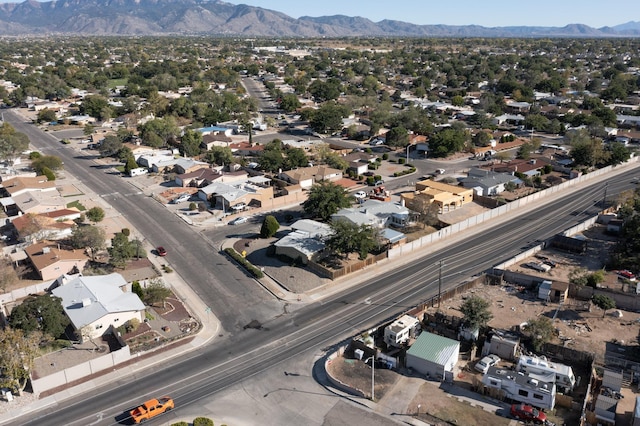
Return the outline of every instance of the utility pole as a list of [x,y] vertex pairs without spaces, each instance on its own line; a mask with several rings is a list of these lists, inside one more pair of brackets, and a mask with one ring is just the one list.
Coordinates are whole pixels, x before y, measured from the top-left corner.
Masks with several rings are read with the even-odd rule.
[[441,259],[439,263],[438,283],[438,310],[440,310],[441,298],[441,294],[442,274],[442,266],[443,262]]

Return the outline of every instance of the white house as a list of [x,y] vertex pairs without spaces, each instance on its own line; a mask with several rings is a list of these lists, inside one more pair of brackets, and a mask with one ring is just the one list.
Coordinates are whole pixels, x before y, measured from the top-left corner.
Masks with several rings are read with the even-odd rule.
[[415,337],[417,331],[420,327],[420,323],[418,319],[409,315],[403,315],[385,328],[384,331],[384,342],[391,347],[399,347],[403,344],[409,341],[410,338]]
[[556,387],[554,383],[545,382],[533,377],[528,374],[511,370],[506,370],[500,367],[492,366],[482,378],[482,382],[486,387],[495,389],[502,390],[507,398],[543,409],[553,409],[555,405]]
[[431,378],[442,381],[449,381],[453,380],[453,374],[455,366],[458,360],[460,348],[460,342],[441,336],[427,332],[422,332],[406,353],[406,366],[414,370]]
[[145,307],[143,303],[135,293],[126,291],[127,283],[119,273],[113,273],[108,275],[98,276],[79,276],[67,282],[59,282],[60,286],[52,290],[53,295],[61,298],[64,311],[69,318],[80,340],[96,338],[124,324],[131,319],[136,319],[141,322],[144,320]]
[[401,227],[406,225],[409,220],[409,209],[398,203],[385,202],[377,200],[367,200],[355,208],[347,208],[339,210],[336,214],[332,215],[332,220],[346,220],[358,225],[368,225],[377,228],[381,228],[390,225]]

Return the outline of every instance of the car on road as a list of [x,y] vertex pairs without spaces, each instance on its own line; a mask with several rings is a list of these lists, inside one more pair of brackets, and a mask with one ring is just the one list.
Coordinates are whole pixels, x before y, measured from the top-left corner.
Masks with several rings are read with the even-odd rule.
[[436,173],[441,175],[445,173],[445,169],[438,169],[437,168]]
[[359,191],[354,194],[355,198],[359,199],[363,199],[366,198],[367,195],[365,191]]
[[158,255],[163,257],[167,255],[167,253],[166,249],[162,246],[158,246],[156,250]]
[[246,217],[237,217],[229,222],[230,225],[239,225],[248,222],[248,218]]
[[374,185],[375,186],[379,186],[384,184],[384,181],[383,180],[379,180],[375,182]]
[[535,424],[542,424],[546,423],[547,419],[546,414],[539,410],[531,406],[526,404],[521,403],[519,404],[512,404],[510,412],[512,416],[519,420],[523,420],[527,422],[532,422]]
[[638,183],[640,182],[640,178],[639,177],[635,177],[631,179],[631,183]]
[[482,358],[474,367],[475,369],[483,374],[486,374],[489,368],[496,365],[500,362],[500,358],[497,355],[491,354]]

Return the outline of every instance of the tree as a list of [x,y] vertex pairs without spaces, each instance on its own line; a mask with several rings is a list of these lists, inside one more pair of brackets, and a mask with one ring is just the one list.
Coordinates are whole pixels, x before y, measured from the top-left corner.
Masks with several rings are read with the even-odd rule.
[[490,310],[490,303],[484,299],[477,296],[472,296],[464,301],[459,310],[464,314],[465,323],[470,329],[474,330],[486,326],[493,317]]
[[132,170],[136,169],[138,168],[138,164],[136,163],[135,158],[132,154],[129,154],[126,159],[124,170],[124,174],[130,175]]
[[320,133],[327,133],[337,131],[342,129],[342,119],[348,115],[348,113],[344,107],[334,102],[329,102],[322,105],[313,115],[310,121],[310,125],[313,130]]
[[152,279],[145,289],[144,294],[144,300],[148,305],[152,306],[156,303],[163,302],[163,308],[166,299],[172,295],[171,290],[164,285],[160,280],[156,279]]
[[439,209],[438,205],[426,196],[416,196],[412,201],[410,207],[412,211],[416,213],[417,221],[424,226],[436,226],[439,222],[438,213],[439,215]]
[[272,215],[267,215],[263,221],[261,228],[260,233],[261,238],[270,238],[274,236],[280,227],[279,223],[276,218]]
[[124,268],[126,262],[135,256],[136,252],[136,248],[132,245],[127,236],[121,232],[115,234],[111,241],[111,245],[108,249],[110,257],[110,262],[114,267]]
[[592,297],[592,302],[598,307],[603,310],[603,319],[605,316],[607,310],[616,308],[616,304],[615,300],[608,296],[603,294],[597,294]]
[[332,182],[327,181],[323,181],[313,185],[310,190],[307,200],[303,204],[303,208],[305,212],[315,217],[319,217],[326,221],[340,209],[349,207],[351,204],[348,194],[344,188]]
[[182,137],[179,149],[181,154],[185,157],[194,157],[200,154],[200,146],[202,142],[202,133],[191,130],[187,130]]
[[205,155],[205,159],[208,163],[222,166],[230,164],[234,162],[234,157],[232,152],[229,147],[225,147],[213,146]]
[[531,339],[532,344],[534,351],[538,352],[542,350],[542,346],[552,340],[555,334],[555,329],[552,322],[548,317],[541,316],[536,319],[530,319],[525,327],[525,330]]
[[123,144],[120,138],[114,135],[107,135],[101,143],[98,149],[101,155],[105,157],[110,157],[114,156],[123,148]]
[[105,109],[109,109],[109,105],[108,101],[104,96],[98,95],[89,95],[84,98],[80,107],[80,112],[88,115],[97,119],[102,119]]
[[307,167],[309,163],[309,160],[304,150],[300,148],[290,148],[285,151],[286,157],[284,164],[286,165],[286,169],[294,169],[300,167]]
[[402,126],[398,126],[390,129],[386,134],[386,145],[394,147],[402,147],[402,148],[406,147],[409,143],[408,131]]
[[70,237],[69,242],[72,247],[76,249],[82,249],[86,248],[90,251],[92,260],[95,260],[95,256],[99,250],[104,249],[106,245],[106,237],[103,229],[95,226],[87,225],[80,226],[77,226],[73,231]]
[[104,219],[105,215],[105,211],[100,207],[96,206],[91,208],[86,212],[86,218],[95,223],[101,222]]
[[258,160],[261,169],[269,172],[276,173],[284,167],[284,159],[283,154],[281,149],[268,149],[266,146],[265,149],[260,156]]
[[26,299],[12,310],[9,323],[14,328],[19,329],[26,333],[38,330],[54,338],[61,337],[64,333],[66,327],[69,323],[69,319],[65,314],[62,305],[62,299],[58,297],[47,295],[31,296]]
[[40,346],[47,342],[47,338],[41,331],[37,330],[27,334],[22,330],[10,327],[0,328],[0,369],[2,373],[0,376],[0,387],[9,389],[16,394],[20,394],[26,386],[30,377],[30,372],[33,370],[35,357],[40,356]]
[[378,236],[376,231],[373,227],[364,224],[360,225],[354,223],[346,220],[335,220],[331,222],[332,233],[326,242],[327,247],[333,251],[341,254],[358,253],[361,260],[364,260],[370,252],[378,246]]
[[298,98],[298,96],[292,93],[288,93],[283,95],[280,99],[280,108],[287,112],[291,112],[301,107],[301,104]]
[[133,281],[132,286],[132,292],[138,296],[141,300],[144,299],[144,290],[140,284],[139,281],[135,280],[137,281]]
[[434,134],[429,143],[431,149],[435,157],[445,157],[452,153],[459,152],[463,150],[467,139],[467,135],[465,131],[450,128],[448,129],[441,130]]
[[59,157],[51,155],[42,155],[32,161],[32,168],[39,174],[44,174],[44,169],[47,168],[53,171],[60,170],[62,167],[62,161]]
[[57,119],[55,111],[54,111],[47,108],[44,109],[39,111],[37,115],[36,122],[39,123],[46,122],[48,123],[57,121]]
[[0,160],[5,160],[12,164],[21,153],[28,149],[29,145],[29,139],[25,134],[14,131],[16,130],[8,123],[4,122],[2,126],[0,126]]

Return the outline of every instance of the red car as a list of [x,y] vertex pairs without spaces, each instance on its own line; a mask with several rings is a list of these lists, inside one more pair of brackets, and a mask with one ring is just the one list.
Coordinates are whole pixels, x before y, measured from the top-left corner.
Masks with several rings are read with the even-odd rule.
[[547,419],[546,414],[539,410],[529,405],[523,404],[512,404],[511,409],[511,415],[516,418],[522,420],[529,422],[530,421],[536,424],[544,424]]
[[166,256],[167,254],[167,252],[165,248],[161,246],[160,246],[158,247],[157,248],[157,252],[158,256]]

